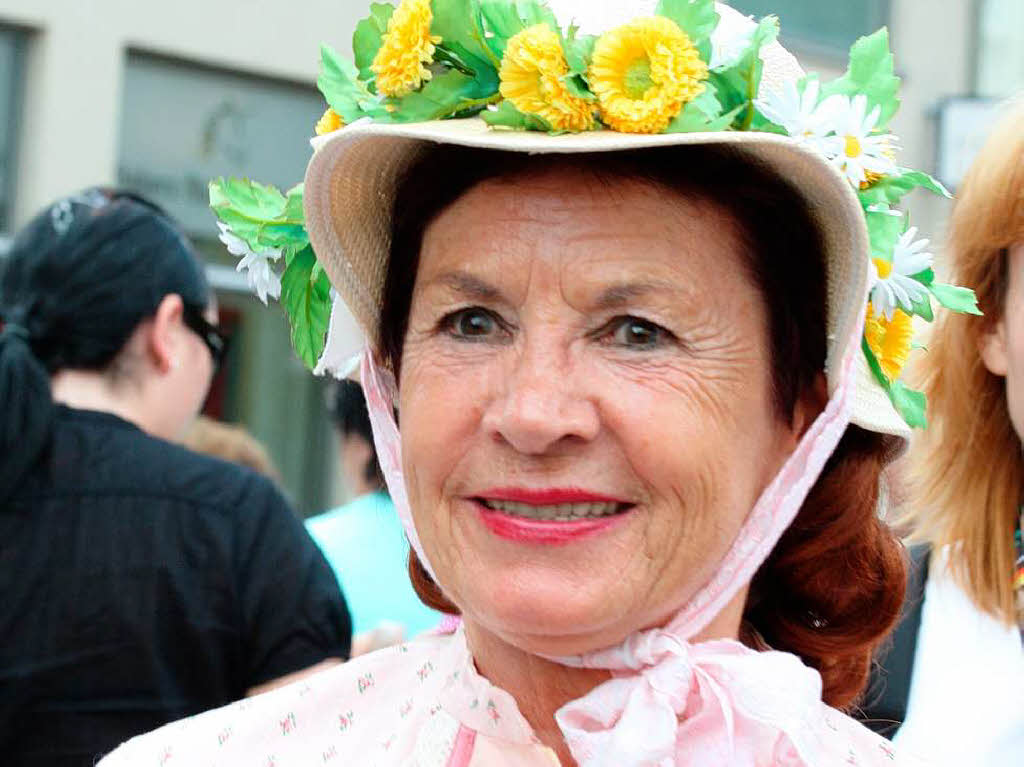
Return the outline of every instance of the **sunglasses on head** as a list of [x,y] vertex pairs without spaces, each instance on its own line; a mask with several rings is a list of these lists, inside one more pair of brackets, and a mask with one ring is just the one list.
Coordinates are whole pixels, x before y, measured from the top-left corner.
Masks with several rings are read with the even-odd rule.
[[186,305],[183,314],[183,319],[186,325],[201,338],[209,349],[215,369],[220,366],[227,354],[230,337],[217,326],[211,323],[203,316],[203,312],[195,307]]

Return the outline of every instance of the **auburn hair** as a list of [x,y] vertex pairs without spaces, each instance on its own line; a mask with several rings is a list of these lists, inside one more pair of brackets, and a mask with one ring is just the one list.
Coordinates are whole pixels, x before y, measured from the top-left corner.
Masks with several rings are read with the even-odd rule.
[[1021,441],[1009,417],[1004,378],[991,373],[982,361],[980,346],[1002,319],[1009,277],[1008,250],[1024,237],[1024,97],[1009,105],[964,179],[952,216],[948,248],[951,282],[974,288],[984,318],[945,312],[937,320],[925,355],[915,371],[929,399],[929,428],[920,436],[911,455],[910,478],[916,505],[904,511],[900,522],[911,527],[914,538],[948,549],[950,571],[980,609],[1009,624],[1015,623],[1012,583],[1014,556],[1012,536],[1024,486],[1024,464],[1021,457]]
[[[789,423],[799,398],[819,382],[825,362],[826,275],[818,227],[806,201],[794,187],[740,151],[706,147],[679,147],[571,157],[544,157],[441,146],[424,153],[409,167],[397,191],[392,220],[392,243],[380,314],[380,352],[384,362],[398,375],[423,232],[436,215],[476,184],[488,179],[526,177],[554,166],[591,174],[598,182],[613,184],[629,177],[653,184],[669,192],[709,202],[730,215],[752,280],[759,288],[767,307],[773,403],[781,421]],[[743,638],[755,646],[759,637],[776,649],[793,652],[822,674],[825,702],[838,707],[852,704],[866,684],[872,653],[898,616],[906,582],[902,546],[876,514],[880,476],[891,447],[885,437],[850,426],[790,528],[753,579],[745,611]],[[408,564],[413,585],[425,604],[448,614],[459,614],[413,553]]]

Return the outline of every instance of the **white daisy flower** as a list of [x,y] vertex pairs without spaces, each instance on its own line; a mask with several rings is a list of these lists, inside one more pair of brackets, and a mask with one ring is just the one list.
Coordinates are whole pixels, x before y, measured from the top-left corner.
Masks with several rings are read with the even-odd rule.
[[856,188],[869,179],[869,175],[880,176],[897,174],[898,170],[891,155],[896,139],[892,134],[873,134],[874,129],[880,117],[881,107],[876,105],[868,114],[866,95],[858,94],[851,99],[846,96],[838,96],[834,108],[834,134],[823,141],[826,154],[832,162]]
[[824,153],[822,139],[833,129],[837,110],[842,106],[840,97],[832,96],[818,103],[820,89],[819,82],[815,79],[810,79],[806,84],[802,94],[798,92],[796,81],[788,81],[781,91],[768,93],[762,97],[755,99],[755,106],[762,114],[774,123],[783,127],[790,136]]
[[925,250],[931,241],[927,239],[915,240],[918,231],[917,227],[911,227],[900,237],[895,246],[891,263],[880,259],[872,259],[875,277],[870,295],[871,304],[877,317],[883,315],[891,322],[895,311],[898,307],[909,313],[912,309],[913,305],[927,296],[927,288],[911,277],[932,267],[934,258],[933,254]]
[[270,248],[254,251],[246,242],[231,231],[230,227],[222,222],[216,222],[220,230],[219,240],[227,247],[228,252],[241,258],[236,268],[239,272],[246,272],[250,287],[266,306],[268,295],[276,300],[280,298],[281,290],[281,279],[271,266],[271,262],[279,259],[282,254],[281,249]]

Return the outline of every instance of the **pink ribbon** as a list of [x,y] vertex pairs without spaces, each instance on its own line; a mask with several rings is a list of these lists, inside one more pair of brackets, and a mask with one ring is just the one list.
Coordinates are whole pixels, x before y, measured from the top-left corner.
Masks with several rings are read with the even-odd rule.
[[613,677],[582,698],[571,702],[558,711],[555,718],[577,763],[591,767],[630,765],[642,766],[778,764],[778,758],[766,762],[766,757],[795,749],[802,759],[794,764],[813,763],[806,735],[820,718],[821,681],[819,675],[790,653],[756,652],[731,639],[691,644],[663,631],[649,631],[628,640],[632,674]]

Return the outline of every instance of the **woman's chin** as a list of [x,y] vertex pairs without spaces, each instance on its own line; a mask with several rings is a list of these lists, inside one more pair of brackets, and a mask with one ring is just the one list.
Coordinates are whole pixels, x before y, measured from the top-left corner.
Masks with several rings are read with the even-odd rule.
[[[562,574],[539,573],[534,567],[531,573],[490,573],[485,587],[478,583],[469,599],[463,599],[466,619],[520,649],[538,655],[572,655],[603,648],[619,642],[640,625],[632,626],[632,622],[639,619],[637,611],[615,609],[621,600],[613,598],[610,590],[614,584],[591,581],[585,591]],[[482,606],[480,611],[472,610],[472,603]]]

